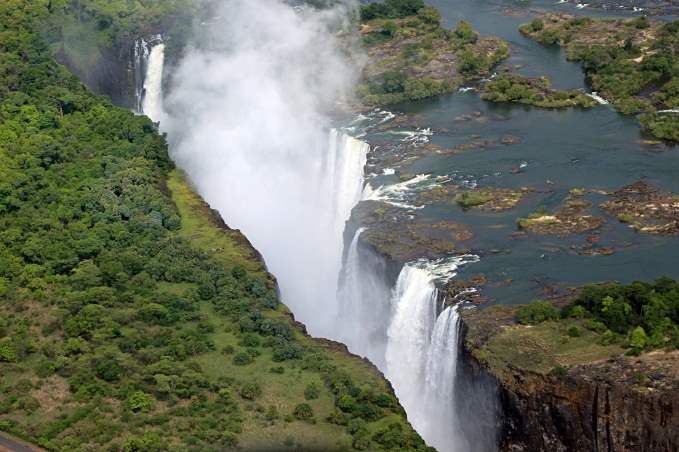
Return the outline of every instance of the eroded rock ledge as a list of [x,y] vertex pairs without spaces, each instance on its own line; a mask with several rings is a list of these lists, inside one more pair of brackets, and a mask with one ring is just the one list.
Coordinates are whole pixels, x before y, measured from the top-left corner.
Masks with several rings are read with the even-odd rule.
[[[546,372],[544,365],[532,365],[543,358],[540,354],[540,339],[535,337],[533,351],[523,350],[524,359],[498,355],[498,347],[488,347],[491,342],[506,339],[507,332],[533,328],[517,324],[514,320],[514,307],[504,307],[467,311],[463,317],[463,372],[475,379],[493,379],[497,385],[499,445],[502,451],[647,451],[659,452],[679,450],[679,352],[654,352],[632,357],[612,350],[607,358],[605,352],[594,359],[592,354],[574,350],[575,356],[566,356],[562,359],[581,362],[568,368],[557,366]],[[530,335],[525,335],[522,342],[530,341]]]

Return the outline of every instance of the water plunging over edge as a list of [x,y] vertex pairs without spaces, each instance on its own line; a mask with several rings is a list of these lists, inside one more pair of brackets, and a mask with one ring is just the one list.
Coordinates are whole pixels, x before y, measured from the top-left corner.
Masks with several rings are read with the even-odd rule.
[[[334,335],[344,341],[353,352],[367,356],[384,371],[391,382],[413,425],[428,443],[443,451],[466,450],[455,424],[454,396],[459,320],[457,308],[447,308],[438,314],[437,306],[438,292],[434,282],[443,276],[452,277],[459,266],[474,260],[476,256],[464,256],[437,262],[418,261],[404,265],[393,289],[387,286],[383,262],[368,254],[362,254],[359,248],[360,236],[364,228],[357,230],[347,250],[347,256],[342,267],[342,235],[353,208],[362,199],[393,192],[405,192],[408,187],[383,187],[372,193],[363,176],[370,145],[336,129],[330,129],[327,154],[322,159],[318,180],[332,195],[330,211],[325,224],[337,239],[336,262],[336,274],[342,273],[342,284],[332,289],[338,299],[334,306],[341,321]],[[150,42],[140,39],[135,45],[135,70],[144,71],[142,82],[136,82],[137,109],[158,123],[163,115],[162,84],[165,46],[160,35]]]

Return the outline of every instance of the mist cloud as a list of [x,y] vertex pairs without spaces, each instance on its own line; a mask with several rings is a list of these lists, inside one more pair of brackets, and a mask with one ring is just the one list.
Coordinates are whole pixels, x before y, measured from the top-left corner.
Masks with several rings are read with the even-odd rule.
[[357,68],[343,56],[336,32],[346,19],[349,6],[343,5],[324,11],[296,10],[279,0],[229,0],[223,2],[216,13],[217,19],[202,28],[172,77],[172,91],[166,102],[168,112],[161,125],[168,134],[174,159],[187,172],[201,195],[222,214],[230,226],[241,229],[263,254],[271,271],[278,277],[285,301],[314,334],[327,335],[335,313],[334,300],[342,233],[337,237],[333,187],[326,170],[329,129],[331,124],[328,113],[339,99],[349,94],[358,74]]

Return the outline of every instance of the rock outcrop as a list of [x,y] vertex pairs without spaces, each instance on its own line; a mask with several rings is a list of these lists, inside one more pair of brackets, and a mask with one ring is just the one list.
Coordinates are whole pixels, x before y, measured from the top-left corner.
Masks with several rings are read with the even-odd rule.
[[651,352],[638,357],[619,355],[603,360],[583,363],[566,369],[558,367],[547,373],[534,371],[508,362],[500,369],[484,345],[498,332],[513,327],[507,310],[489,316],[480,311],[465,315],[463,321],[462,379],[494,381],[497,395],[497,424],[499,449],[503,451],[625,451],[674,452],[679,450],[679,352]]

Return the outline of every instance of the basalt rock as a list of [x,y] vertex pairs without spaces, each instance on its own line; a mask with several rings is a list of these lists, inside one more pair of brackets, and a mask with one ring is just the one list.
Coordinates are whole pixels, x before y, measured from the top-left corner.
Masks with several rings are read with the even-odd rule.
[[502,308],[479,311],[473,309],[462,316],[462,368],[468,377],[493,382],[497,397],[497,412],[498,446],[501,451],[560,452],[572,451],[673,452],[679,450],[679,352],[653,352],[634,357],[619,354],[603,360],[585,361],[578,365],[545,373],[506,363],[501,368],[487,364],[494,359],[483,346],[495,335],[515,325],[513,308]]

